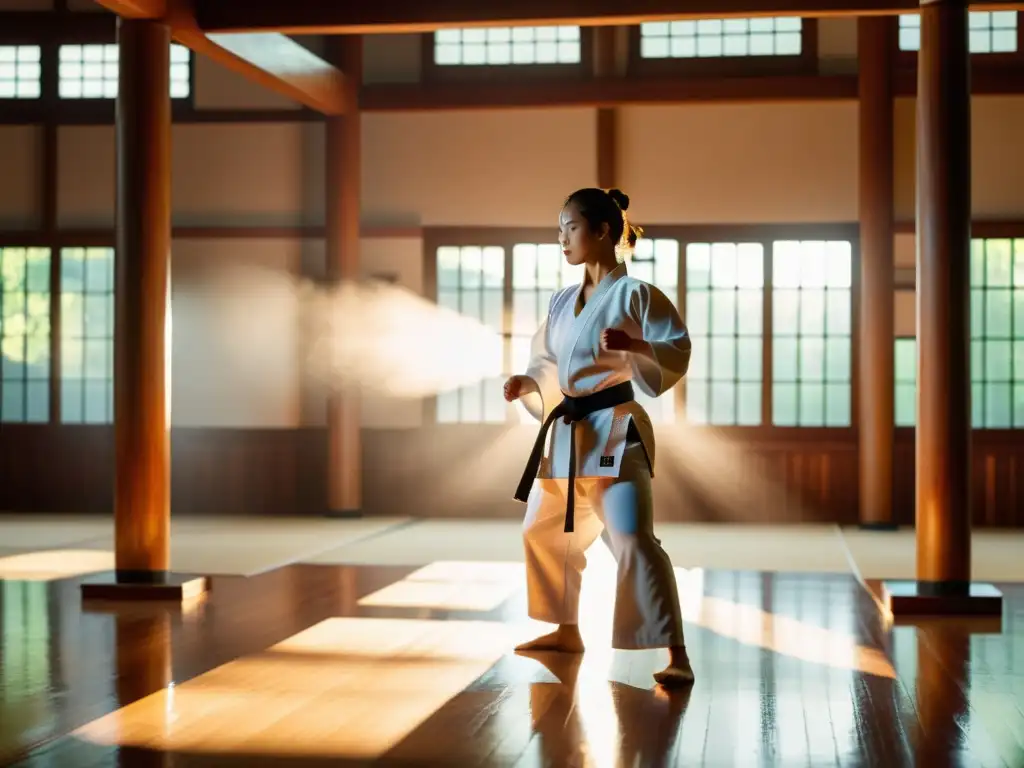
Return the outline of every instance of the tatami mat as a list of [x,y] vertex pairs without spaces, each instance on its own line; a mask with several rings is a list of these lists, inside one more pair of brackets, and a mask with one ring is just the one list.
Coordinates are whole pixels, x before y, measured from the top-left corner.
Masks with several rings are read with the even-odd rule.
[[[252,575],[313,557],[323,552],[372,537],[405,522],[406,518],[394,517],[345,520],[323,519],[300,519],[180,518],[172,521],[171,540],[171,568],[180,572],[214,575]],[[7,556],[70,550],[113,551],[113,523],[110,517],[61,518],[42,515],[38,516],[0,516],[0,551]]]
[[[174,570],[215,575],[253,575],[292,563],[421,566],[440,561],[477,562],[523,562],[521,520],[371,518],[355,519],[177,518],[172,522],[171,559]],[[911,528],[887,533],[824,525],[752,525],[660,523],[655,530],[676,567],[775,572],[857,573],[866,579],[915,577],[915,533]],[[0,515],[0,558],[52,551],[113,551],[113,526],[110,517]],[[981,580],[1024,582],[1024,531],[974,531],[972,541],[973,578]]]
[[[834,526],[736,526],[679,524],[665,523],[657,526],[656,533],[676,566],[742,570],[776,571],[780,569],[828,573],[846,573],[850,571],[847,555]],[[522,524],[517,520],[484,521],[478,520],[421,520],[391,529],[370,541],[344,546],[326,552],[307,562],[323,564],[423,565],[436,561],[523,561]],[[801,552],[801,557],[792,557],[793,552]]]
[[[914,529],[903,529],[892,532],[878,532],[843,528],[842,536],[863,579],[912,579],[916,577],[916,534]],[[986,530],[972,532],[972,578],[979,581],[1024,582],[1024,530],[991,531]]]
[[395,527],[370,540],[334,548],[306,561],[315,564],[393,565],[421,566],[437,561],[457,561],[516,562],[523,561],[522,522],[518,520],[494,520],[433,519],[413,521],[405,525]]
[[[915,575],[915,542],[913,529],[891,532],[870,532],[827,525],[750,525],[660,523],[655,531],[676,567],[776,572],[859,573],[864,579],[911,578]],[[422,566],[436,561],[521,562],[523,558],[520,520],[438,520],[417,520],[391,529],[367,541],[344,544],[305,561],[320,564],[389,565]],[[977,531],[973,533],[973,578],[998,581],[1024,581],[1024,531]]]

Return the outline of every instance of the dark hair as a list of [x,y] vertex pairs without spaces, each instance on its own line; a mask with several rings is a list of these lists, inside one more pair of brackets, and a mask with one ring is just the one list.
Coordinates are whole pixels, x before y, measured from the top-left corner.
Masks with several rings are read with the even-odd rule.
[[599,188],[584,188],[571,193],[563,205],[574,204],[587,222],[592,232],[599,232],[602,224],[608,224],[609,236],[613,244],[619,245],[622,241],[624,230],[626,234],[626,241],[631,249],[635,244],[639,233],[637,229],[630,225],[624,214],[629,205],[629,197],[616,187],[607,191]]

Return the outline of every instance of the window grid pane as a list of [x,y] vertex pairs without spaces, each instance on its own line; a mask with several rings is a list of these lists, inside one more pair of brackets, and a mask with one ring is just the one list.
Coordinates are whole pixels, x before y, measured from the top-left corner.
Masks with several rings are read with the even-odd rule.
[[0,99],[38,99],[41,95],[41,47],[36,45],[0,45]]
[[[116,44],[61,45],[59,52],[58,89],[60,98],[73,99],[116,99],[118,90],[119,48]],[[172,42],[170,49],[170,96],[174,99],[187,98],[190,93],[190,50]]]
[[[632,257],[627,263],[627,270],[632,276],[649,283],[666,295],[678,311],[679,271],[679,241],[671,239],[658,239],[642,238],[637,241]],[[646,410],[654,424],[672,424],[676,421],[677,402],[674,393],[670,391],[657,398],[653,398],[635,387],[635,400]]]
[[64,248],[61,252],[61,423],[109,424],[113,422],[114,318],[114,248]]
[[894,409],[896,426],[903,427],[913,427],[916,423],[917,360],[917,343],[914,337],[895,339],[894,350],[894,370],[895,392]]
[[[520,243],[513,246],[512,281],[512,347],[511,372],[522,373],[529,364],[532,339],[540,325],[545,321],[552,295],[561,288],[582,282],[585,268],[581,265],[571,266],[566,262],[557,244],[534,244]],[[516,420],[523,423],[530,423],[534,421],[520,401],[515,406]]]
[[[501,341],[504,336],[505,249],[499,246],[442,246],[436,252],[437,268],[438,304],[479,321],[490,328]],[[502,396],[503,370],[503,343],[494,346],[496,354],[487,367],[490,375],[478,382],[440,393],[437,398],[437,423],[502,423],[507,420],[508,408]]]
[[50,250],[42,248],[0,248],[0,422],[45,423],[49,421],[50,405],[49,389],[50,373]]
[[773,246],[773,387],[772,420],[776,426],[845,427],[851,425],[851,315],[852,247],[848,241],[774,241]]
[[693,343],[694,352],[689,372],[685,379],[687,420],[693,423],[754,426],[762,423],[762,386],[764,247],[761,243],[689,243],[686,249],[686,319]]
[[434,38],[434,63],[440,66],[493,66],[551,64],[577,64],[582,61],[580,26],[546,26],[542,27],[508,27],[447,29],[436,32]]
[[[1017,11],[970,11],[969,16],[968,45],[971,54],[1012,53],[1018,51],[1017,38]],[[920,16],[916,14],[900,14],[899,19],[899,49],[905,51],[920,51]]]
[[650,59],[677,58],[709,58],[763,56],[796,56],[802,53],[802,20],[798,17],[714,19],[667,22],[640,23],[640,57]]
[[972,424],[974,428],[1024,428],[1024,239],[972,239],[971,260],[971,348]]

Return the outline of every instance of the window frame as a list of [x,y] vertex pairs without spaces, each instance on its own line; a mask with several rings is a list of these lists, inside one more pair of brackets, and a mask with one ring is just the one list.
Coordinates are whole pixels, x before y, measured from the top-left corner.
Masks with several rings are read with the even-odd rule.
[[[1017,10],[1017,51],[1002,53],[987,53],[969,54],[971,70],[999,70],[1024,68],[1024,17],[1021,12]],[[893,53],[894,66],[897,72],[916,72],[918,59],[918,51],[904,51],[899,46],[899,15],[895,15],[889,18],[889,28],[890,46]],[[907,15],[917,15],[910,11]]]
[[627,72],[630,76],[651,77],[668,77],[682,75],[714,77],[733,76],[813,75],[818,71],[818,24],[816,18],[801,17],[801,53],[793,55],[704,57],[648,59],[641,56],[641,25],[630,25],[629,30],[629,54]]
[[[1010,239],[1010,240],[1024,238],[1024,222],[1013,220],[1003,221],[995,220],[985,221],[972,221],[970,237],[971,244],[975,240]],[[986,427],[973,425],[973,413],[971,413],[970,433],[983,433],[986,441],[1013,443],[1019,440],[1024,428],[1020,427]],[[895,290],[911,291],[916,293],[918,289],[916,270],[912,279],[906,278],[897,280]],[[896,426],[894,409],[894,428],[901,439],[909,440],[916,431],[916,413],[914,426]],[[897,233],[916,235],[916,229],[912,221],[896,227]],[[905,334],[894,336],[893,350],[895,355],[895,340],[903,338],[917,340],[916,327],[913,337]],[[895,367],[894,365],[893,387],[895,396]],[[968,303],[968,314],[972,309]],[[969,386],[973,386],[973,381],[969,381]],[[972,284],[968,290],[974,290]]]
[[[59,261],[58,250],[51,243],[41,242],[39,238],[25,238],[17,241],[3,240],[0,244],[0,249],[42,249],[48,251],[49,263],[49,329],[48,348],[49,360],[48,385],[48,417],[46,421],[35,422],[29,421],[0,421],[4,429],[43,429],[59,424],[57,420],[59,405],[60,382],[60,362],[59,358],[60,342],[59,326],[54,322],[59,316],[59,294],[54,285],[55,275],[59,275]],[[4,380],[2,369],[0,366],[0,388]]]
[[[52,70],[50,76],[50,98],[54,104],[62,122],[81,120],[91,121],[100,118],[114,119],[117,99],[108,97],[83,97],[67,98],[61,97],[59,92],[60,48],[65,45],[117,45],[117,39],[104,34],[95,33],[86,37],[60,40],[53,46],[49,63],[44,59],[44,71],[47,66]],[[170,98],[172,121],[194,112],[196,52],[189,48],[189,94],[185,98]],[[181,45],[172,39],[171,45]]]
[[[594,75],[594,27],[582,26],[580,30],[581,59],[578,63],[443,66],[434,61],[435,32],[428,32],[420,34],[421,52],[421,83],[483,83],[496,81],[506,83],[522,80],[532,82],[537,79],[562,80],[582,80]],[[509,25],[493,25],[501,28]]]
[[[56,304],[60,317],[60,331],[53,347],[57,349],[59,378],[55,390],[60,401],[54,411],[53,421],[57,426],[78,428],[87,427],[113,427],[115,406],[113,395],[115,368],[114,357],[116,353],[114,346],[116,338],[115,317],[116,313],[117,277],[116,269],[117,249],[113,242],[102,243],[74,244],[63,242],[53,248],[57,262],[56,270],[51,270],[51,293],[56,294]],[[103,339],[111,344],[109,378],[104,380],[111,388],[108,418],[100,421],[86,419],[85,386],[87,381],[96,381],[84,375],[86,363],[84,348],[81,366],[83,375],[69,379],[63,375],[65,344],[69,337],[65,334],[64,311],[64,252],[71,249],[109,251],[113,261],[109,297],[111,302],[110,313],[111,334]],[[82,385],[82,418],[74,421],[66,420],[63,407],[65,384],[74,382]],[[80,294],[83,300],[91,293],[84,287]],[[83,335],[77,339],[83,343],[92,337]],[[83,327],[85,319],[85,307],[83,306]],[[51,316],[51,329],[55,319]]]
[[[5,27],[0,31],[0,45],[40,45],[41,93],[38,99],[1,99],[2,124],[37,123],[55,123],[59,125],[86,124],[111,124],[115,121],[116,98],[61,98],[59,94],[59,53],[61,45],[117,44],[117,16],[104,12],[76,11],[0,12]],[[180,120],[195,114],[196,52],[190,50],[189,65],[189,96],[184,98],[171,99],[172,120]]]
[[[858,376],[859,372],[860,258],[859,224],[854,223],[823,223],[817,224],[728,225],[644,225],[644,237],[651,239],[674,239],[680,243],[676,305],[685,320],[687,283],[685,254],[689,243],[720,242],[760,242],[764,247],[764,264],[762,352],[762,423],[754,426],[705,424],[692,424],[686,420],[685,403],[686,385],[677,385],[672,391],[679,409],[676,424],[656,424],[656,431],[675,429],[702,430],[743,439],[761,439],[777,441],[781,437],[797,443],[847,439],[856,433],[859,409]],[[772,242],[777,240],[842,240],[851,243],[851,298],[850,425],[845,427],[825,426],[775,426],[772,422],[772,361],[773,357]],[[549,228],[527,227],[428,227],[423,229],[423,295],[436,303],[438,295],[436,253],[439,246],[499,246],[505,249],[504,313],[507,339],[512,337],[510,316],[512,304],[512,247],[518,243],[549,243],[556,239],[554,226]],[[510,423],[438,422],[436,416],[436,398],[424,398],[423,426],[437,429],[507,429]]]

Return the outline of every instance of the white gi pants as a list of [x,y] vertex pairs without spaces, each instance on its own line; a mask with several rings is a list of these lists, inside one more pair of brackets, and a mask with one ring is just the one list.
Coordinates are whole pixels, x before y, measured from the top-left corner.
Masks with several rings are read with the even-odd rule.
[[574,533],[564,533],[567,479],[537,479],[528,500],[523,529],[530,619],[557,624],[576,624],[586,551],[603,532],[618,565],[612,643],[614,649],[660,648],[683,645],[683,630],[677,587],[671,562],[653,533],[653,503],[649,467],[641,443],[627,444],[618,477],[576,479]]

